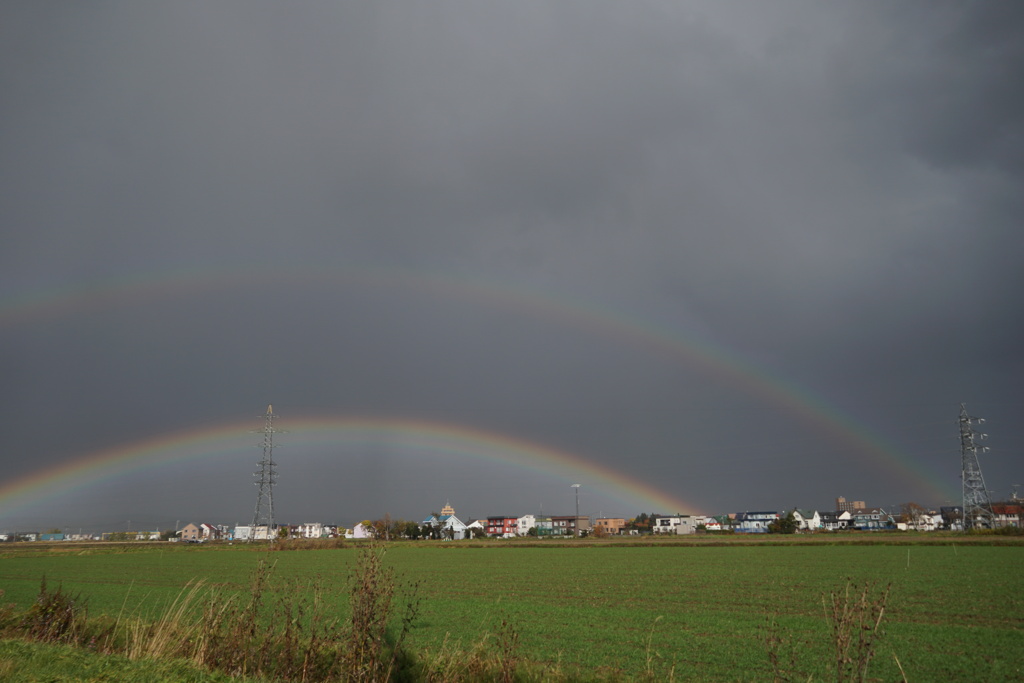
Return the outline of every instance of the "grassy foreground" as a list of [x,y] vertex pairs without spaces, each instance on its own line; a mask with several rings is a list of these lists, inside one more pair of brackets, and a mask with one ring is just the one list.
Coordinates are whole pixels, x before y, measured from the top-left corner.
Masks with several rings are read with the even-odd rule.
[[76,647],[9,640],[0,640],[0,679],[6,683],[57,683],[85,681],[106,681],[122,683],[153,683],[157,681],[173,681],[179,683],[239,683],[240,680],[221,673],[204,671],[187,662],[160,660],[131,660],[126,657],[92,653]]
[[[643,546],[607,544],[399,543],[389,546],[385,562],[402,583],[415,584],[418,610],[405,639],[408,652],[421,663],[432,662],[439,673],[445,660],[490,659],[496,680],[511,670],[499,663],[513,661],[516,679],[773,680],[838,680],[828,597],[846,586],[874,586],[867,599],[876,603],[885,586],[891,586],[874,642],[870,676],[882,680],[1024,680],[1024,578],[1020,571],[1024,546],[1014,543],[992,545],[948,539],[938,546],[906,542],[907,536],[882,545],[874,535],[870,542],[835,545],[830,542],[659,543]],[[359,552],[354,548],[265,553],[244,547],[161,546],[58,547],[52,552],[0,552],[0,583],[5,601],[25,610],[36,600],[43,574],[50,585],[87,599],[89,616],[158,621],[192,580],[203,579],[205,595],[193,607],[234,596],[240,606],[251,589],[252,572],[262,558],[273,565],[265,599],[296,604],[316,591],[323,620],[350,617],[351,574]],[[413,587],[395,594],[396,609],[408,602]],[[205,680],[159,676],[149,680]]]

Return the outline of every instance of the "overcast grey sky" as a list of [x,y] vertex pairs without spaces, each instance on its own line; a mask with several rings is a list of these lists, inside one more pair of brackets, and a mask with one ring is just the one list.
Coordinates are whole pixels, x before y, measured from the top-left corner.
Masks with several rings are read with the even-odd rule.
[[[1024,8],[1018,3],[631,2],[485,3],[65,3],[31,2],[0,6],[0,415],[4,436],[0,485],[10,494],[35,474],[174,434],[252,421],[273,402],[281,428],[312,417],[421,421],[526,442],[620,473],[701,513],[831,506],[837,494],[878,505],[959,503],[958,403],[987,418],[986,482],[999,499],[1024,480],[1022,449],[1024,193]],[[421,518],[450,499],[461,517],[572,511],[572,480],[581,480],[581,512],[633,517],[649,501],[581,473],[526,468],[482,453],[469,459],[381,444],[314,443],[300,432],[281,437],[278,518],[346,523],[379,516]],[[20,525],[101,526],[248,521],[256,496],[250,479],[258,450],[189,459],[13,503],[0,497],[0,530]]]

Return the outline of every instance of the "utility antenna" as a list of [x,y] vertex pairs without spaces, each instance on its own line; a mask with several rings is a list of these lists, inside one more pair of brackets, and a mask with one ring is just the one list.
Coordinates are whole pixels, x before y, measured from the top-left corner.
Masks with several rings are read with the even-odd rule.
[[274,415],[272,409],[272,405],[268,405],[264,420],[264,426],[262,431],[263,439],[261,445],[263,453],[262,458],[257,464],[259,468],[253,475],[256,480],[253,484],[259,488],[249,539],[253,541],[258,526],[266,526],[268,538],[273,541],[273,531],[275,526],[273,500],[273,486],[277,475],[276,464],[273,460],[273,437],[276,431],[273,425]]
[[978,458],[978,451],[989,451],[988,447],[977,447],[974,439],[983,440],[989,435],[976,431],[972,425],[985,423],[984,418],[973,417],[968,414],[965,404],[961,402],[959,419],[962,465],[963,500],[962,521],[964,530],[975,528],[995,528],[995,517]]

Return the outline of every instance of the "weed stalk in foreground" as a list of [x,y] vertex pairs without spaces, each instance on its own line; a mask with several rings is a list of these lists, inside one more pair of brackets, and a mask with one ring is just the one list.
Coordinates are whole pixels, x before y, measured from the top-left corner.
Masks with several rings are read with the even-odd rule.
[[[891,585],[880,591],[870,581],[859,588],[849,578],[843,587],[821,596],[829,631],[831,650],[831,665],[836,683],[864,683],[867,679],[868,667],[876,652],[877,639],[881,634],[881,625],[890,591]],[[800,653],[806,651],[807,642],[797,643],[783,631],[773,617],[768,615],[765,643],[774,683],[813,680],[813,675],[806,672],[808,662],[801,662]]]
[[876,640],[880,633],[880,627],[891,588],[891,583],[879,592],[873,583],[865,583],[861,589],[855,589],[852,581],[848,580],[845,587],[822,597],[826,617],[831,629],[836,679],[837,683],[862,682],[867,680],[868,666],[875,653]]
[[388,680],[402,653],[402,645],[418,612],[418,602],[413,585],[397,634],[389,634],[388,629],[392,617],[396,588],[393,570],[384,565],[385,549],[381,546],[370,546],[360,551],[353,576],[350,597],[351,618],[347,635],[342,645],[342,672],[345,678],[351,680],[381,681]]
[[64,643],[74,643],[85,617],[85,602],[77,595],[71,595],[63,591],[63,587],[59,586],[55,591],[48,590],[45,576],[43,576],[39,593],[34,604],[24,615],[21,626],[24,631],[31,639],[43,642]]

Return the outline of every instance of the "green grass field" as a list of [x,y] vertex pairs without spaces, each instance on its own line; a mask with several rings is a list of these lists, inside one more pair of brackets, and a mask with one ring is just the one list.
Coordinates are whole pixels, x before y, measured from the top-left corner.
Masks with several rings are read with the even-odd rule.
[[[821,596],[851,581],[892,586],[871,676],[883,680],[902,680],[897,658],[908,680],[979,681],[1024,680],[1024,545],[947,542],[941,546],[913,543],[836,545],[824,542],[660,543],[654,545],[461,543],[392,544],[386,557],[401,582],[416,583],[422,607],[409,641],[415,649],[437,651],[446,640],[468,649],[505,621],[519,633],[519,656],[568,670],[618,672],[626,679],[651,671],[665,679],[726,681],[771,679],[765,643],[767,618],[773,617],[804,673],[828,680],[830,638]],[[337,611],[345,611],[347,576],[358,551],[354,548],[267,553],[244,547],[192,547],[165,545],[95,548],[60,547],[54,552],[0,552],[0,587],[6,592],[2,601],[24,607],[34,600],[42,577],[88,599],[89,614],[157,616],[191,580],[202,578],[211,589],[222,593],[245,592],[250,573],[261,557],[274,563],[274,585],[278,591],[302,591],[316,579],[326,587]]]
[[177,661],[136,661],[118,656],[106,656],[90,653],[79,648],[15,641],[0,641],[0,681],[7,683],[52,683],[76,681],[131,683],[152,683],[160,681],[173,681],[177,683],[241,683],[237,680],[221,673],[201,671],[185,662]]

